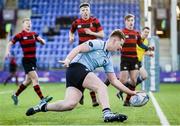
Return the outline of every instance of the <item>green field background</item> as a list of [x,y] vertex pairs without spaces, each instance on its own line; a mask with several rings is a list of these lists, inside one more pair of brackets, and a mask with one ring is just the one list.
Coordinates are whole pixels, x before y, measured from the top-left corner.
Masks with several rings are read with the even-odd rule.
[[[12,93],[17,89],[17,86],[12,84],[5,86],[1,84],[0,87],[0,125],[161,125],[151,100],[145,106],[141,107],[123,107],[123,102],[116,97],[117,90],[113,86],[108,87],[108,89],[110,100],[111,108],[113,112],[117,112],[125,114],[128,116],[128,120],[122,123],[121,122],[105,123],[103,121],[102,115],[102,111],[101,107],[92,107],[92,105],[88,90],[85,91],[85,101],[84,105],[78,105],[74,110],[66,112],[54,112],[38,113],[33,116],[29,117],[26,116],[25,113],[28,108],[33,106],[39,103],[39,99],[33,89],[31,84],[19,97],[19,105],[14,107],[11,97]],[[160,92],[154,94],[155,97],[171,125],[180,125],[180,84],[160,84]],[[65,84],[41,84],[44,95],[54,96],[52,102],[57,100],[61,100],[64,98],[65,88]]]

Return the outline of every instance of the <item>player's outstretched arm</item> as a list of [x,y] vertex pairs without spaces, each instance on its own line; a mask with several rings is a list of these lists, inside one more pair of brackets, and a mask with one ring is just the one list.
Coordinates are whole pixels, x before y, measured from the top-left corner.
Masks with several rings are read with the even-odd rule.
[[104,36],[104,31],[102,30],[98,32],[94,32],[89,29],[90,28],[85,28],[86,35],[87,34],[92,35],[98,37],[99,38],[103,38]]
[[80,45],[79,45],[76,47],[69,53],[64,61],[57,61],[64,64],[64,66],[68,67],[70,63],[74,58],[76,56],[80,53],[83,52],[88,52],[90,50],[88,45],[84,43]]
[[10,57],[10,50],[13,44],[13,43],[14,42],[10,41],[7,46],[6,51],[5,57]]
[[69,35],[69,41],[71,45],[74,41],[74,32],[73,34],[70,30]]
[[117,78],[115,74],[116,73],[107,73],[107,76],[112,85],[119,90],[125,92],[127,94],[131,95],[135,95],[136,93],[136,91],[133,91],[129,89],[120,82]]
[[37,39],[42,45],[45,45],[46,41],[45,43],[45,40],[38,36]]

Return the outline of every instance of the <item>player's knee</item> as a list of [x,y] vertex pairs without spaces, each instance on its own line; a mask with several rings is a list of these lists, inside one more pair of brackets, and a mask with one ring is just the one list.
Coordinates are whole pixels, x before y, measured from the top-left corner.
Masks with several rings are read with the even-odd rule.
[[32,82],[29,80],[25,80],[23,83],[23,85],[27,86],[28,85]]
[[69,102],[66,107],[67,107],[68,110],[72,110],[76,107],[77,103],[73,102]]
[[32,78],[33,85],[34,84],[39,84],[38,78]]

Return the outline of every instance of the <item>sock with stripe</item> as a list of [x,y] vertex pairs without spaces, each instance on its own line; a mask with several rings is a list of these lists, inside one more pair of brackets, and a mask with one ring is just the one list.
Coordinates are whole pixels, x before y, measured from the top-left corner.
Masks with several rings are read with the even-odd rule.
[[34,88],[35,91],[41,100],[42,99],[45,97],[42,95],[42,93],[39,85],[35,85]]
[[15,94],[16,96],[20,96],[18,95],[27,88],[26,87],[24,84],[21,84]]

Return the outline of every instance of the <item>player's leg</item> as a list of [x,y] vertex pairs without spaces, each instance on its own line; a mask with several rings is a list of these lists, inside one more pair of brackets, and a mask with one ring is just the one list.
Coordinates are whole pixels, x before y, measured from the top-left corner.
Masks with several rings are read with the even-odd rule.
[[15,105],[19,104],[18,103],[18,97],[26,88],[31,82],[31,80],[26,73],[25,79],[22,84],[19,85],[19,87],[16,92],[12,95],[12,99],[13,99]]
[[139,75],[137,79],[137,81],[136,86],[141,83],[142,83],[142,81],[146,80],[148,76],[146,69],[143,67],[141,67],[139,71],[140,74]]
[[33,85],[34,90],[39,97],[40,99],[44,99],[48,101],[52,100],[52,97],[44,97],[41,90],[38,79],[38,75],[37,75],[36,71],[31,71],[28,73],[28,77],[31,78]]
[[109,101],[109,98],[107,90],[107,86],[103,84],[103,83],[94,73],[90,72],[86,77],[84,80],[83,85],[84,88],[87,88],[96,92],[97,93],[99,102],[101,105],[103,113],[103,117],[105,122],[114,121],[123,121],[127,119],[127,116],[125,115],[119,114],[115,114],[111,112]]
[[[69,66],[66,71],[66,88],[67,86],[65,98],[64,100],[55,102],[47,105],[47,101],[42,100],[39,105],[36,106],[38,107],[34,107],[29,109],[28,110],[26,114],[27,116],[35,114],[36,112],[43,111],[49,111],[47,110],[54,111],[65,111],[73,109],[77,104],[82,96],[84,89],[82,86],[83,81],[86,76],[88,73],[88,71],[86,71],[84,66],[78,63],[74,63]],[[77,70],[80,73],[78,74],[77,75]]]
[[90,91],[90,95],[92,100],[92,106],[95,107],[99,105],[98,101],[97,103],[96,93],[94,91]]
[[[119,79],[122,84],[126,85],[126,84],[128,81],[129,76],[129,72],[127,70],[123,70],[123,68],[119,75]],[[116,94],[118,98],[123,100],[123,93],[124,92],[120,91]]]
[[18,78],[18,76],[16,72],[12,75],[15,77],[17,87],[19,85]]
[[29,77],[31,78],[34,90],[41,100],[42,99],[44,98],[44,97],[40,88],[39,81],[38,80],[38,76],[36,72],[37,71],[30,71],[28,74]]
[[4,82],[4,84],[5,86],[8,82],[13,76],[13,74],[11,72],[10,74],[6,79]]
[[120,72],[119,78],[120,82],[124,84],[127,83],[129,76],[129,71],[128,70],[124,70]]
[[[94,91],[90,91],[90,93],[89,91],[92,102],[92,106],[95,107],[99,105],[99,103],[97,101],[96,95]],[[83,94],[79,102],[82,106],[84,103],[84,96]]]
[[41,102],[36,106],[32,108],[29,108],[26,113],[27,117],[28,116],[32,115],[38,112],[57,111],[55,112],[69,111],[75,108],[79,101],[82,96],[82,92],[78,89],[74,87],[68,87],[66,90],[65,96],[64,100],[61,100],[51,103],[48,104],[47,101],[43,100],[41,100]]
[[109,98],[107,92],[107,85],[106,87],[103,83],[94,73],[90,72],[86,77],[84,80],[83,85],[84,88],[87,88],[96,92],[98,96],[99,103],[101,104],[103,108],[108,108],[110,107],[109,102]]
[[[130,89],[134,91],[136,86],[137,77],[139,73],[139,70],[131,70],[130,73],[130,78],[131,82],[129,86],[129,90]],[[124,106],[129,106],[129,101],[131,97],[131,95],[127,95],[125,101],[124,102]]]
[[47,110],[50,111],[68,111],[74,109],[77,105],[79,101],[82,96],[82,92],[78,89],[74,87],[69,87],[66,89],[65,98],[66,99],[58,101],[53,103],[49,103],[47,106]]

